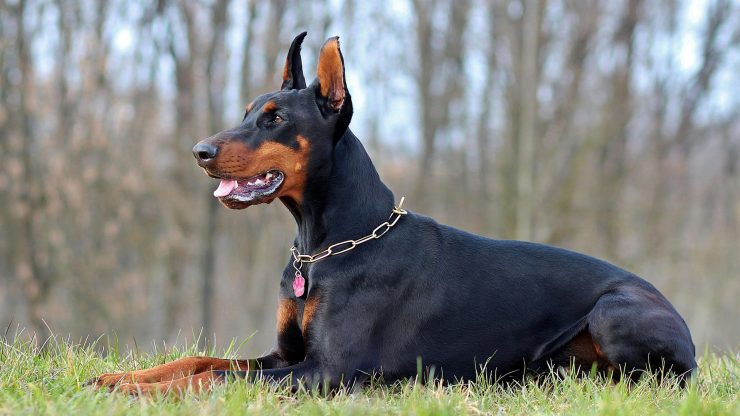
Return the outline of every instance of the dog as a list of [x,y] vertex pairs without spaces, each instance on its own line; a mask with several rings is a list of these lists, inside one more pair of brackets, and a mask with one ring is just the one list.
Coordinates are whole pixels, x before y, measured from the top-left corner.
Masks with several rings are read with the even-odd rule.
[[211,177],[220,181],[214,195],[228,208],[241,209],[279,199],[295,217],[298,232],[281,280],[277,316],[277,343],[272,353],[248,361],[191,356],[146,370],[100,375],[91,383],[133,394],[205,389],[234,377],[290,383],[295,388],[303,384],[320,384],[326,388],[355,384],[376,373],[386,382],[418,376],[420,365],[434,378],[448,382],[474,380],[482,374],[500,379],[531,373],[540,374],[558,366],[637,378],[646,370],[671,372],[683,381],[696,370],[695,349],[687,324],[668,301],[651,283],[606,262],[578,253],[541,244],[489,239],[446,226],[396,205],[394,195],[381,180],[362,144],[349,129],[353,109],[338,37],[328,39],[321,48],[315,81],[306,86],[300,52],[305,32],[294,38],[285,61],[281,90],[260,96],[248,105],[241,124],[202,140],[192,149],[198,165]]

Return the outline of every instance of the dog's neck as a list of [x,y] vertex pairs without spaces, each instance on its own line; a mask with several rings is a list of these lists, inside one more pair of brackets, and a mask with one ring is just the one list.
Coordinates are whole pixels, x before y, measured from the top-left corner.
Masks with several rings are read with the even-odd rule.
[[334,150],[332,168],[327,180],[307,186],[302,204],[298,207],[286,204],[296,220],[298,229],[296,245],[301,254],[314,254],[332,244],[351,239],[358,239],[366,235],[388,218],[394,205],[394,197],[392,193],[381,180],[365,149],[355,135],[349,129],[337,143]]

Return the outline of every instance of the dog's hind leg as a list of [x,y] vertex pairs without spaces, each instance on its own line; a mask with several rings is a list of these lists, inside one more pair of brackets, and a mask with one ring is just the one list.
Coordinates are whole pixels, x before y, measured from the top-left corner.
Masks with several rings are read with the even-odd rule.
[[682,382],[696,370],[697,366],[694,356],[695,350],[688,328],[683,320],[668,301],[657,290],[647,283],[642,283],[617,288],[603,295],[597,302],[587,318],[588,330],[600,352],[612,366],[626,370],[633,380],[637,380],[642,372],[649,370],[660,375],[662,371],[668,371],[678,376]]

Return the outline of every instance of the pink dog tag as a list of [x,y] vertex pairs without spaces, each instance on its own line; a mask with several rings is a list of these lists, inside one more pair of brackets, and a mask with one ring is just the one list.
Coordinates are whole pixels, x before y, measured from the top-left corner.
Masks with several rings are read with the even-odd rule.
[[302,297],[305,292],[305,280],[300,271],[297,271],[292,284],[295,296],[298,297]]

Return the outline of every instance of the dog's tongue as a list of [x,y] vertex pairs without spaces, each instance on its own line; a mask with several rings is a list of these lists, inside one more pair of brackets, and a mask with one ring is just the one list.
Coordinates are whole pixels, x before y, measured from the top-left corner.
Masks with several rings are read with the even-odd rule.
[[238,185],[236,180],[229,180],[221,179],[220,183],[217,189],[213,193],[214,197],[223,197],[229,195]]

